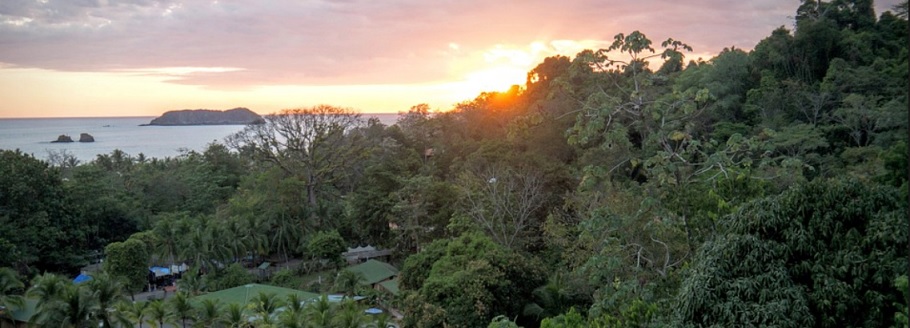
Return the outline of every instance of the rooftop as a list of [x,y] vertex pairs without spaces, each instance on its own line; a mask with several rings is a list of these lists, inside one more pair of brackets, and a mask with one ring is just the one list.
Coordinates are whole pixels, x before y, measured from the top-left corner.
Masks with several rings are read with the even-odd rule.
[[261,293],[268,294],[272,294],[281,299],[285,299],[289,294],[297,294],[301,300],[310,300],[320,297],[320,295],[304,291],[280,287],[257,284],[249,284],[245,285],[209,293],[192,298],[198,301],[209,299],[219,300],[223,304],[230,304],[235,303],[245,307],[249,300]]
[[364,278],[364,283],[372,285],[378,283],[398,275],[398,269],[387,263],[375,260],[368,260],[368,261],[346,268],[349,271],[362,273]]

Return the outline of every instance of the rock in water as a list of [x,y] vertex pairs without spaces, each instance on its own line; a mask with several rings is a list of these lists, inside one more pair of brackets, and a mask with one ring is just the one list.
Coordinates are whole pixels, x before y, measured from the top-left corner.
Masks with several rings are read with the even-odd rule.
[[54,141],[51,142],[55,143],[63,143],[74,142],[70,136],[66,135],[59,135],[57,139]]
[[234,109],[223,111],[202,109],[170,111],[165,113],[161,116],[152,120],[148,125],[162,125],[166,126],[183,125],[241,125],[263,123],[262,117],[246,108],[234,108]]
[[90,134],[86,133],[81,133],[80,136],[79,142],[93,142],[96,140]]

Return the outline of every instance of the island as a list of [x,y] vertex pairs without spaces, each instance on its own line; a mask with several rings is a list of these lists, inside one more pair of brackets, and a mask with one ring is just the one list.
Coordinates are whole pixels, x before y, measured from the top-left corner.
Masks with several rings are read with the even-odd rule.
[[54,143],[69,143],[74,142],[72,138],[68,135],[59,135],[57,139],[53,141],[50,142]]
[[265,122],[261,116],[246,108],[239,107],[225,111],[204,109],[169,111],[154,119],[147,125],[154,126],[175,126],[198,125],[236,125],[257,124]]

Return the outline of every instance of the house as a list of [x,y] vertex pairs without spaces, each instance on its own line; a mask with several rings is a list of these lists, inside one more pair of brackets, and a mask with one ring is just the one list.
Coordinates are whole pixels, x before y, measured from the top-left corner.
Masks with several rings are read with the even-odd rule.
[[361,246],[353,248],[348,248],[347,251],[340,254],[346,259],[349,264],[353,264],[358,263],[375,258],[386,257],[391,255],[391,250],[387,249],[383,250],[378,250],[374,247],[370,245],[365,246]]
[[368,261],[349,267],[346,270],[353,272],[362,274],[364,283],[375,289],[380,290],[380,284],[392,280],[398,276],[399,270],[393,266],[387,263],[375,260],[368,260]]

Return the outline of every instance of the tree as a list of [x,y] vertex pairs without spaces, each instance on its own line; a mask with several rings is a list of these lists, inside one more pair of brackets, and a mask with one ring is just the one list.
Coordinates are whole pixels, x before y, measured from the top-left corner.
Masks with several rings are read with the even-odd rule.
[[[484,235],[477,233],[469,233],[448,241],[431,243],[424,252],[440,256],[435,259],[427,257],[412,260],[408,258],[402,270],[402,277],[408,277],[407,289],[422,280],[418,293],[429,303],[443,310],[445,314],[443,321],[452,326],[465,327],[477,327],[487,325],[495,315],[504,314],[511,317],[520,315],[523,305],[529,303],[534,288],[544,283],[544,276],[537,262],[495,243]],[[422,305],[410,304],[419,307],[405,310],[421,312]],[[421,269],[422,263],[431,266],[430,270]],[[425,278],[415,276],[425,274]]]
[[52,299],[39,299],[36,307],[36,311],[31,319],[31,323],[41,326],[47,326],[51,325],[71,328],[90,327],[96,327],[99,323],[99,311],[102,311],[96,299],[88,289],[67,282]]
[[[310,108],[284,110],[279,113],[265,116],[263,124],[248,125],[244,130],[230,137],[227,142],[233,148],[242,152],[247,151],[257,160],[275,165],[293,177],[303,182],[306,191],[308,204],[314,208],[318,207],[325,193],[323,189],[341,180],[345,171],[364,155],[358,135],[351,133],[362,124],[360,116],[349,109],[323,105],[318,105]],[[311,223],[318,227],[322,225],[322,218]]]
[[196,304],[195,313],[198,315],[194,319],[194,326],[199,327],[215,327],[221,322],[221,318],[223,307],[220,301],[216,299],[204,299],[204,300]]
[[508,248],[521,249],[531,228],[535,226],[535,212],[543,206],[543,181],[538,175],[527,169],[514,170],[494,165],[484,170],[477,170],[465,172],[459,181],[462,191],[462,200],[465,204],[467,214],[496,242]]
[[304,315],[311,327],[318,328],[326,328],[333,327],[332,318],[334,319],[335,309],[329,301],[326,295],[323,295],[311,303],[306,309]]
[[248,327],[249,324],[248,317],[245,313],[243,305],[235,303],[230,303],[227,307],[223,314],[222,321],[224,324],[230,327]]
[[147,252],[148,246],[140,240],[131,238],[123,242],[115,242],[110,244],[105,248],[106,258],[104,265],[105,271],[117,279],[124,281],[126,290],[133,294],[142,290],[147,283],[148,275],[148,264],[150,257]]
[[332,230],[330,231],[318,231],[312,235],[306,245],[306,251],[313,259],[327,259],[336,262],[341,261],[341,255],[347,248],[344,240],[336,230]]
[[180,320],[182,328],[186,328],[188,319],[197,317],[195,309],[191,303],[186,292],[181,291],[176,293],[176,295],[167,301],[171,312],[176,318]]
[[24,300],[21,295],[24,284],[20,281],[16,272],[12,269],[3,267],[4,268],[0,268],[0,308],[3,308],[0,312],[0,320],[5,319],[9,319],[12,312],[20,308],[24,305]]
[[891,284],[893,279],[908,270],[904,252],[908,246],[908,229],[905,222],[906,203],[900,200],[894,187],[874,186],[854,180],[817,180],[779,194],[749,204],[725,221],[722,229],[714,240],[705,244],[698,255],[687,278],[680,287],[675,317],[680,326],[752,326],[757,325],[831,327],[852,326],[890,326],[894,323],[895,303],[899,298]]
[[144,301],[140,302],[130,301],[122,301],[116,305],[115,318],[119,325],[125,327],[131,327],[136,324],[138,328],[142,328],[145,321],[145,317],[147,313],[150,302]]
[[19,151],[0,150],[0,196],[0,225],[5,228],[0,230],[0,267],[14,267],[18,272],[43,271],[73,271],[84,263],[84,256],[87,250],[78,247],[85,244],[84,232],[67,211],[66,200],[59,171],[46,163]]
[[116,305],[122,302],[125,298],[123,291],[122,285],[119,280],[103,272],[92,275],[92,280],[86,284],[93,297],[97,301],[98,307],[97,317],[103,327],[112,327],[111,323],[115,321],[114,319],[116,310]]
[[340,271],[335,279],[335,285],[336,291],[340,291],[349,296],[355,296],[363,285],[365,278],[361,272],[356,272],[346,269]]
[[45,273],[34,277],[31,281],[30,287],[26,293],[27,297],[36,299],[38,303],[48,303],[59,297],[67,285],[72,283],[62,276],[51,273]]
[[146,314],[148,318],[148,322],[154,327],[159,328],[163,328],[165,324],[169,324],[173,323],[174,319],[173,313],[170,310],[165,302],[159,299],[148,301],[149,305],[148,305],[146,310]]
[[349,299],[343,301],[336,306],[336,313],[333,319],[333,327],[344,328],[359,328],[364,326],[365,319],[363,310],[354,300]]

